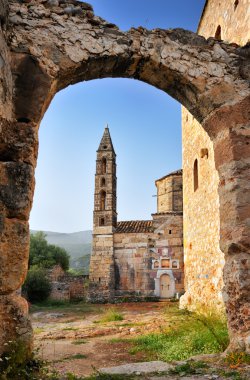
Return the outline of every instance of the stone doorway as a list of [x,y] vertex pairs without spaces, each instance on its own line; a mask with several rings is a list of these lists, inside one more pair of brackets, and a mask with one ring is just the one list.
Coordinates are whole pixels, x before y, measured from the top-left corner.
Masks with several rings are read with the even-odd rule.
[[174,295],[174,291],[171,279],[169,275],[167,274],[163,274],[160,278],[160,297],[164,299],[165,298],[172,298]]

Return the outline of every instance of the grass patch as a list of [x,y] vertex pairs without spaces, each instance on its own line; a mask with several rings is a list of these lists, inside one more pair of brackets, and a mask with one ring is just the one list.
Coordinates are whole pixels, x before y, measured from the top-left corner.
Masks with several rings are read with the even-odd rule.
[[34,328],[33,330],[34,334],[39,334],[45,331],[43,328]]
[[63,328],[62,331],[75,331],[79,330],[79,328],[73,327],[66,327],[68,328]]
[[88,341],[84,340],[76,340],[72,342],[71,343],[75,345],[80,345],[88,343]]
[[109,322],[122,321],[124,318],[121,312],[114,308],[111,308],[107,310],[99,321],[93,321],[96,323],[105,323]]
[[216,316],[207,316],[207,317],[184,311],[177,310],[177,308],[167,308],[166,323],[166,327],[163,327],[161,333],[154,333],[134,338],[128,340],[134,344],[134,345],[130,352],[132,354],[142,351],[150,352],[151,358],[156,358],[164,361],[185,360],[192,356],[200,354],[208,354],[222,352],[227,346],[229,342],[227,328],[225,321],[220,319]]

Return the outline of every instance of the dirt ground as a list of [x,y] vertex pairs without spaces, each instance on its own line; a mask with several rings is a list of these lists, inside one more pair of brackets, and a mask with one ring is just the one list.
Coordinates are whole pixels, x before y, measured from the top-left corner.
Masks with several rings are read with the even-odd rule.
[[[49,362],[52,368],[63,374],[70,372],[81,377],[93,373],[93,369],[97,369],[129,363],[139,362],[148,360],[147,355],[142,353],[130,354],[129,351],[131,347],[130,343],[124,342],[120,342],[118,338],[128,338],[132,337],[153,331],[160,331],[165,322],[164,316],[162,311],[169,305],[164,302],[158,303],[129,303],[118,305],[91,305],[85,310],[77,309],[77,306],[71,309],[41,310],[36,311],[31,314],[35,337],[35,345],[39,350],[39,354],[41,358]],[[109,308],[114,308],[123,314],[123,321],[107,322],[100,322],[101,318]]]
[[[91,305],[83,303],[63,305],[56,307],[32,307],[31,316],[35,338],[35,346],[38,350],[38,356],[49,363],[50,369],[56,371],[62,375],[69,373],[82,377],[87,376],[102,368],[114,367],[126,364],[158,360],[157,354],[130,351],[135,346],[126,339],[154,332],[163,332],[167,325],[171,323],[171,319],[178,309],[178,305],[170,302],[151,302],[147,303],[125,303],[117,305]],[[214,356],[206,360],[212,372],[220,367],[220,353]],[[111,309],[121,320],[107,322],[103,319]],[[216,372],[211,375],[205,374],[203,379],[222,379]],[[236,376],[231,378],[237,380],[248,378],[248,376]],[[246,366],[242,371],[249,374],[250,367]],[[171,375],[168,379],[175,379]],[[195,375],[192,379],[198,379]]]

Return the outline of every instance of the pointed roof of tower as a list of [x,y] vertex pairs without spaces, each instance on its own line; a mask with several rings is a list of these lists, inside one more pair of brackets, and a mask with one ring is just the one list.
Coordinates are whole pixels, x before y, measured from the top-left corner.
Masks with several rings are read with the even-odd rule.
[[114,152],[115,153],[112,141],[109,130],[108,125],[108,123],[106,127],[105,127],[103,135],[99,146],[98,151],[103,151],[110,150]]

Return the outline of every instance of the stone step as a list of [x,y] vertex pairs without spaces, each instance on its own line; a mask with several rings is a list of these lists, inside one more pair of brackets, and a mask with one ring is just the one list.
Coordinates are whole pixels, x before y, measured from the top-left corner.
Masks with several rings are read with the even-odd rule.
[[132,363],[119,366],[106,368],[103,368],[99,371],[102,373],[109,374],[113,374],[124,375],[122,374],[130,375],[134,374],[138,375],[147,374],[151,374],[161,372],[166,372],[173,368],[173,365],[160,361],[154,361],[150,362],[146,362]]

